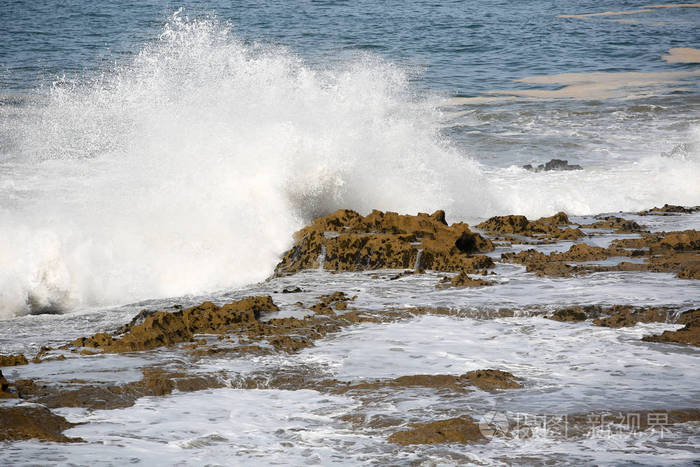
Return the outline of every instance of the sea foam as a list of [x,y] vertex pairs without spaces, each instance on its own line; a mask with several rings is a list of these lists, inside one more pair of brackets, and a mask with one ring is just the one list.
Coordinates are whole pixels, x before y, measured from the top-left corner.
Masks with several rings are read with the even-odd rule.
[[559,209],[579,214],[649,207],[656,202],[699,203],[697,150],[676,159],[650,155],[634,166],[618,170],[591,170],[561,174],[532,174],[520,169],[489,169],[452,145],[441,133],[443,98],[418,94],[410,84],[407,71],[372,55],[357,55],[336,65],[313,66],[285,48],[241,41],[230,25],[214,18],[188,19],[177,13],[169,20],[158,37],[131,59],[97,75],[87,75],[80,81],[57,80],[42,102],[26,104],[17,114],[3,114],[0,183],[0,317],[131,302],[142,299],[203,293],[262,280],[270,274],[281,253],[291,245],[293,233],[314,217],[342,207],[365,212],[375,208],[410,213],[447,209],[449,220],[471,220],[497,214],[548,215]]

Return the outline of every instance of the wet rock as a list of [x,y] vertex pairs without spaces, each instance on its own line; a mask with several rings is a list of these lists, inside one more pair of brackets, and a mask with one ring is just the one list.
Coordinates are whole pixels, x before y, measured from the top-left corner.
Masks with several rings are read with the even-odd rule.
[[487,239],[476,233],[471,232],[466,224],[459,223],[448,226],[445,221],[444,212],[438,210],[435,214],[401,215],[396,213],[375,211],[364,217],[353,211],[339,210],[325,217],[316,219],[313,223],[295,234],[295,245],[285,254],[275,270],[275,276],[291,274],[306,269],[316,269],[320,267],[333,271],[357,271],[377,269],[429,269],[443,271],[474,270],[492,266],[492,261],[487,256],[472,256],[477,252],[493,251],[493,244]]
[[683,328],[676,331],[665,331],[660,335],[645,336],[642,340],[648,342],[669,343],[688,344],[696,346],[700,346],[700,318],[697,318],[687,323]]
[[264,297],[250,297],[219,307],[210,302],[205,302],[198,306],[172,313],[160,311],[146,314],[141,324],[129,325],[122,328],[123,334],[120,338],[106,333],[98,333],[91,337],[78,338],[69,344],[75,347],[91,347],[111,353],[139,351],[191,341],[195,334],[205,333],[216,334],[224,332],[234,326],[256,322],[262,312],[273,312],[279,310],[268,295]]
[[485,370],[477,370],[468,372],[463,375],[462,378],[466,378],[472,385],[482,390],[490,391],[498,389],[513,389],[522,388],[522,384],[518,383],[519,378],[508,372],[497,370],[487,369]]
[[494,282],[481,279],[475,279],[471,278],[464,272],[460,272],[459,274],[453,277],[443,277],[440,281],[435,287],[441,289],[453,287],[468,287],[489,286],[494,284]]
[[609,216],[601,218],[602,219],[591,224],[583,225],[580,227],[595,229],[608,229],[612,230],[616,233],[621,233],[638,232],[642,231],[645,227],[638,224],[637,222],[614,216]]
[[587,318],[587,314],[584,312],[576,308],[564,308],[556,311],[550,316],[548,318],[556,321],[565,322],[574,322],[585,321]]
[[304,291],[299,287],[289,286],[291,287],[287,287],[282,290],[282,293],[288,294],[291,293],[299,293]]
[[534,249],[530,249],[516,253],[506,253],[502,254],[502,259],[506,261],[522,264],[526,267],[526,272],[533,272],[539,276],[550,275],[548,276],[569,277],[575,272],[574,268],[560,261],[554,261],[547,255]]
[[508,372],[497,370],[486,369],[471,371],[461,375],[438,374],[432,375],[410,375],[388,380],[378,380],[352,384],[341,382],[335,392],[345,392],[353,390],[375,390],[385,388],[423,387],[458,392],[469,392],[471,386],[482,390],[489,391],[500,389],[515,389],[522,388],[518,378]]
[[0,441],[13,441],[33,439],[38,439],[44,441],[60,442],[64,443],[73,442],[84,442],[79,438],[68,438],[62,432],[77,425],[69,422],[64,418],[53,413],[45,407],[21,405],[11,407],[0,407]]
[[665,204],[662,208],[655,207],[648,210],[639,212],[638,215],[644,216],[647,215],[665,215],[686,214],[690,214],[700,210],[700,206],[690,207],[686,207],[682,206]]
[[79,407],[92,409],[107,410],[132,406],[137,399],[146,396],[161,396],[171,394],[174,390],[188,392],[211,388],[224,387],[224,382],[217,374],[189,374],[185,372],[169,371],[159,368],[144,368],[142,380],[119,385],[92,383],[76,381],[69,386],[39,384],[31,380],[18,380],[12,384],[20,398],[41,404],[49,408],[66,407]]
[[402,445],[421,444],[452,443],[471,443],[480,441],[485,439],[480,430],[479,426],[474,419],[465,415],[460,417],[423,424],[414,424],[410,430],[402,431],[392,434],[388,439],[389,442]]
[[525,169],[534,172],[551,171],[561,171],[580,170],[584,169],[579,165],[573,164],[569,164],[567,160],[553,159],[543,164],[533,167],[530,163],[521,167]]
[[18,396],[10,390],[10,384],[7,379],[3,375],[0,370],[0,399],[17,398]]
[[665,308],[656,308],[636,307],[624,305],[615,305],[608,310],[609,316],[593,320],[594,325],[599,326],[616,328],[633,326],[638,323],[665,322],[669,321],[671,316],[669,310]]
[[26,357],[21,354],[16,355],[0,355],[0,367],[12,366],[23,365],[27,365],[28,361]]
[[488,232],[495,233],[536,237],[560,239],[577,239],[586,235],[578,229],[574,229],[567,227],[563,229],[558,226],[568,226],[570,222],[567,215],[561,212],[549,217],[544,217],[534,221],[530,221],[524,216],[517,215],[501,216],[495,216],[477,225],[476,227]]
[[[680,232],[658,233],[652,234],[644,233],[641,238],[615,239],[608,248],[604,248],[583,244],[575,244],[567,252],[555,252],[548,255],[533,249],[514,253],[505,253],[500,256],[505,261],[525,265],[527,272],[533,272],[541,276],[546,275],[567,277],[577,273],[613,271],[636,271],[675,272],[679,278],[696,279],[700,277],[700,233],[694,230]],[[611,257],[645,257],[646,263],[621,262],[615,265],[569,265],[568,262],[581,262],[602,260]]]
[[688,310],[681,313],[675,321],[675,323],[680,324],[687,324],[696,320],[696,319],[700,319],[700,308]]

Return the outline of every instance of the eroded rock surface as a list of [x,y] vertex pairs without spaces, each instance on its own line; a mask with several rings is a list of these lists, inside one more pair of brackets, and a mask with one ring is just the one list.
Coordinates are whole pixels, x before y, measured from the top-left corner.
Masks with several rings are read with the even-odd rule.
[[492,242],[477,233],[472,233],[467,224],[459,223],[447,225],[443,210],[432,214],[402,215],[392,212],[375,211],[364,217],[351,210],[339,210],[325,217],[316,219],[313,223],[295,234],[295,245],[285,254],[275,270],[275,276],[291,274],[301,270],[323,268],[335,271],[355,271],[379,269],[429,269],[439,271],[462,271],[474,272],[494,265],[490,258],[475,253],[493,251]]
[[92,383],[77,381],[67,386],[38,384],[32,380],[18,380],[11,384],[20,398],[41,404],[49,408],[66,407],[80,407],[92,409],[110,409],[129,407],[138,399],[145,396],[161,396],[170,394],[175,390],[183,392],[190,392],[204,389],[221,387],[225,385],[223,380],[216,375],[208,374],[191,374],[181,371],[169,371],[158,368],[144,368],[143,373],[143,378],[137,381],[120,385]]
[[24,365],[28,364],[28,359],[23,355],[19,354],[17,355],[0,355],[0,367]]
[[686,214],[690,214],[700,210],[700,206],[690,207],[686,207],[682,206],[665,204],[662,208],[656,207],[643,211],[642,211],[637,214],[643,216],[648,215],[667,215]]
[[462,287],[471,287],[488,286],[493,285],[493,282],[478,278],[472,278],[463,271],[453,277],[445,277],[434,287],[439,288]]
[[77,438],[68,438],[62,432],[76,425],[69,422],[63,417],[56,415],[46,408],[39,406],[20,405],[9,407],[0,407],[0,441],[14,441],[32,439],[38,439],[43,441],[64,442],[80,442],[84,440]]
[[98,333],[91,337],[85,337],[74,340],[69,344],[75,347],[91,347],[111,353],[137,351],[172,345],[193,340],[195,334],[207,333],[212,334],[222,333],[237,325],[256,323],[261,312],[273,312],[279,310],[268,295],[264,297],[249,297],[220,307],[210,302],[205,302],[198,306],[175,312],[156,311],[141,314],[129,325],[120,329],[123,335],[119,338],[106,333]]
[[414,424],[411,429],[394,433],[388,439],[389,442],[402,445],[419,444],[454,443],[471,443],[480,441],[485,439],[476,421],[469,416],[465,415],[460,417],[423,424]]
[[553,216],[541,218],[535,221],[530,221],[524,216],[519,215],[497,216],[491,218],[477,225],[476,227],[490,233],[514,235],[522,235],[530,237],[539,238],[567,240],[573,240],[586,236],[581,230],[569,227],[570,222],[566,213],[560,212]]
[[[678,278],[695,279],[700,278],[700,232],[693,230],[653,234],[643,234],[641,238],[621,239],[614,240],[608,248],[593,246],[583,243],[573,244],[567,252],[553,252],[548,255],[534,249],[513,253],[505,253],[501,255],[503,260],[524,265],[527,272],[533,272],[539,275],[547,275],[567,277],[577,273],[611,271],[636,271],[675,272]],[[612,266],[594,265],[572,265],[572,263],[603,260],[612,257],[644,258],[644,263],[624,261]]]
[[482,390],[491,391],[502,389],[515,389],[522,388],[519,378],[508,372],[498,370],[486,369],[471,371],[461,375],[438,374],[432,375],[412,375],[386,380],[367,381],[353,384],[341,383],[336,391],[344,392],[352,390],[374,390],[384,388],[425,387],[458,392],[469,392],[471,386]]
[[665,331],[660,335],[645,336],[642,340],[649,342],[669,343],[686,344],[697,346],[700,346],[700,318],[696,318],[689,322],[682,328],[676,331]]

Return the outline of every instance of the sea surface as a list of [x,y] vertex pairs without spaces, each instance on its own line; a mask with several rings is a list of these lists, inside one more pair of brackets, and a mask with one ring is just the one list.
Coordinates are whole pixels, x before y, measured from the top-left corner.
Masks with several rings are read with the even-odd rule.
[[[87,334],[116,328],[142,309],[271,293],[286,313],[299,298],[275,293],[288,285],[302,285],[306,300],[337,289],[358,294],[358,305],[379,311],[382,307],[439,306],[481,309],[523,308],[522,317],[483,319],[428,316],[402,324],[366,325],[324,340],[299,356],[205,363],[232,374],[304,364],[348,380],[498,367],[524,377],[533,384],[512,399],[480,392],[456,403],[427,394],[376,401],[375,412],[421,420],[432,414],[504,412],[551,413],[697,407],[699,367],[697,350],[639,342],[640,336],[679,326],[657,323],[616,330],[552,322],[524,310],[578,304],[668,305],[687,309],[700,304],[700,285],[662,273],[617,272],[567,279],[541,279],[507,263],[496,265],[503,286],[457,291],[435,291],[436,275],[377,281],[362,273],[331,274],[320,270],[266,282],[296,231],[316,217],[344,207],[366,214],[374,208],[412,214],[445,209],[448,221],[475,223],[494,215],[521,214],[534,218],[565,210],[574,220],[588,221],[596,214],[623,212],[654,230],[700,229],[700,214],[643,219],[633,213],[665,204],[700,206],[700,4],[633,1],[525,2],[216,1],[0,1],[0,353],[33,351]],[[307,391],[246,391],[229,388],[140,400],[135,407],[110,411],[64,410],[69,420],[89,422],[70,431],[90,443],[64,446],[25,441],[1,447],[9,464],[194,464],[458,464],[587,463],[690,464],[700,458],[700,432],[695,424],[662,436],[552,440],[545,435],[524,440],[494,441],[483,446],[432,447],[401,450],[386,446],[384,433],[352,429],[338,417],[359,401]],[[125,379],[150,356],[102,358],[84,369],[75,359],[17,368],[17,376],[56,381],[110,371]],[[557,158],[583,169],[535,173],[521,168]]]

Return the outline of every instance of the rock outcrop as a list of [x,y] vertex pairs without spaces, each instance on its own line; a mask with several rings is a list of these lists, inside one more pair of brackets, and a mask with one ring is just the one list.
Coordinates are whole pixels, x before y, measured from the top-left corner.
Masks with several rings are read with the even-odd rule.
[[[611,271],[636,271],[675,272],[679,278],[692,279],[700,279],[700,232],[693,230],[651,234],[645,233],[639,238],[615,239],[608,248],[588,245],[584,243],[573,244],[567,252],[553,252],[548,255],[534,249],[513,253],[505,253],[501,255],[503,260],[524,265],[527,272],[533,272],[539,275],[546,275],[567,277],[577,273]],[[601,260],[613,257],[625,257],[644,258],[644,263],[623,261],[615,265],[574,265],[568,264]]]
[[544,217],[534,221],[530,221],[524,216],[519,215],[497,216],[491,218],[477,225],[476,227],[490,233],[497,234],[516,235],[520,235],[537,238],[567,240],[574,240],[586,236],[581,230],[569,227],[570,223],[567,215],[563,212],[560,212],[550,217]]
[[262,312],[273,312],[279,310],[268,295],[264,297],[249,297],[220,307],[210,302],[205,302],[198,306],[174,312],[142,312],[128,325],[120,329],[122,336],[116,337],[106,333],[98,333],[93,336],[76,339],[69,344],[74,347],[88,347],[98,349],[109,353],[139,351],[191,341],[195,334],[207,333],[212,334],[222,333],[237,325],[256,323]]
[[700,206],[690,207],[686,207],[682,206],[665,204],[662,208],[656,207],[643,211],[642,211],[637,214],[643,216],[650,215],[667,215],[686,214],[690,214],[700,210]]
[[471,287],[488,286],[493,285],[493,282],[482,279],[469,277],[466,273],[462,271],[454,277],[443,277],[440,281],[435,287],[440,289],[454,287]]
[[649,342],[669,343],[688,344],[696,346],[700,346],[700,318],[696,318],[689,322],[681,329],[674,331],[665,331],[660,335],[645,336],[642,340]]
[[62,432],[76,425],[69,422],[64,418],[53,413],[45,407],[21,405],[9,407],[0,407],[0,441],[14,441],[32,439],[38,439],[43,441],[64,442],[81,442],[84,440],[77,438],[68,438]]
[[392,434],[388,439],[389,442],[402,445],[421,444],[452,443],[471,443],[480,441],[485,439],[478,425],[475,420],[465,415],[460,417],[423,424],[414,424],[410,430],[402,431]]
[[333,271],[356,271],[380,269],[429,269],[439,271],[460,271],[475,272],[494,265],[490,258],[476,253],[492,251],[494,247],[491,241],[476,233],[471,232],[467,224],[459,223],[447,225],[443,211],[437,211],[433,214],[401,215],[391,212],[372,211],[367,217],[350,210],[339,210],[325,217],[316,219],[313,223],[295,234],[295,244],[283,257],[275,270],[275,276],[291,274],[302,270],[322,268]]
[[536,167],[530,164],[529,163],[521,167],[525,169],[534,172],[551,171],[563,171],[580,170],[584,169],[579,165],[575,164],[569,164],[568,160],[552,159],[544,164],[537,165]]
[[24,365],[28,364],[28,359],[23,355],[19,354],[17,355],[0,355],[0,367]]

